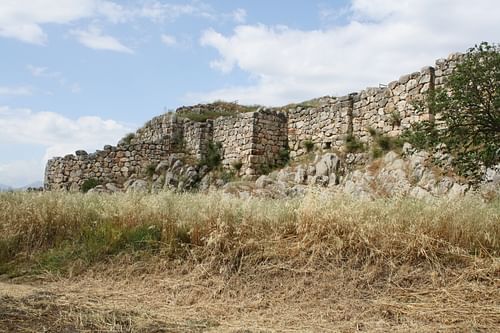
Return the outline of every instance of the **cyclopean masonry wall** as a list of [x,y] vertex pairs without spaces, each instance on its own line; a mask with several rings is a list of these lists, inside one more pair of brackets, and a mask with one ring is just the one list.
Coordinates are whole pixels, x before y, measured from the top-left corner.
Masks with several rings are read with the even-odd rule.
[[131,177],[137,178],[144,175],[149,165],[153,165],[169,157],[167,146],[160,144],[139,143],[135,144],[114,146],[105,146],[103,150],[99,150],[94,153],[88,154],[84,151],[77,151],[75,155],[67,155],[64,157],[57,157],[48,161],[45,173],[45,189],[52,190],[79,190],[86,179],[94,179],[101,183],[122,183]]
[[287,149],[287,119],[286,114],[266,109],[259,110],[261,111],[243,113],[230,117],[221,117],[214,120],[213,129],[213,141],[220,144],[223,154],[222,164],[227,168],[234,168],[234,166],[241,163],[241,169],[246,175],[251,175],[260,173],[267,168],[285,163],[285,156],[279,152]]
[[341,97],[324,97],[309,103],[270,109],[261,108],[253,112],[245,112],[200,122],[191,120],[185,115],[191,113],[200,114],[218,111],[219,105],[206,104],[180,108],[174,113],[166,113],[150,120],[127,142],[121,141],[117,147],[105,146],[103,150],[90,154],[80,150],[76,154],[51,159],[47,164],[45,176],[45,188],[78,190],[86,179],[94,178],[101,183],[110,182],[120,183],[129,178],[143,176],[148,168],[175,153],[181,152],[193,159],[203,160],[206,155],[210,141],[220,145],[223,167],[229,169],[241,165],[240,174],[252,175],[261,173],[284,162],[288,151],[292,158],[305,153],[304,142],[309,140],[317,148],[343,150],[346,136],[353,136],[369,145],[373,139],[369,133],[372,129],[383,135],[397,136],[416,122],[434,118],[425,109],[413,107],[414,103],[423,100],[427,92],[442,86],[464,55],[452,54],[446,59],[437,59],[435,67],[424,67],[421,71],[401,76],[398,80],[377,88],[370,88]]
[[306,152],[304,145],[305,141],[312,141],[317,147],[326,148],[340,148],[343,144],[343,139],[352,129],[352,107],[353,99],[351,95],[337,98],[328,97],[322,98],[317,102],[319,106],[312,107],[298,105],[285,109],[288,115],[288,145],[293,157],[300,155]]

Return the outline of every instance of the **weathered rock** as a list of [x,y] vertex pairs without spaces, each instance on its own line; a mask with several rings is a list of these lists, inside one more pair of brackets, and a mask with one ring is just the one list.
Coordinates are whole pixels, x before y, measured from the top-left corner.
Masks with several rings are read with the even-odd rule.
[[116,184],[112,183],[107,183],[106,185],[105,183],[105,188],[109,191],[113,193],[117,192],[121,192],[121,190]]
[[274,183],[272,179],[264,174],[257,179],[255,183],[256,187],[262,189],[269,185]]
[[300,166],[296,169],[294,181],[296,184],[305,184],[307,177],[305,170]]
[[136,180],[131,184],[129,185],[127,189],[127,193],[130,192],[145,193],[149,192],[149,187],[147,181],[139,179],[137,180]]
[[335,174],[338,172],[340,165],[340,159],[335,154],[331,153],[327,153],[316,163],[315,168],[316,172],[315,175],[318,176],[330,176],[331,174]]
[[155,173],[157,174],[161,174],[165,173],[165,172],[170,166],[172,161],[166,160],[159,162],[155,169]]
[[164,188],[167,189],[173,189],[177,188],[179,181],[178,176],[171,171],[167,171],[164,177]]

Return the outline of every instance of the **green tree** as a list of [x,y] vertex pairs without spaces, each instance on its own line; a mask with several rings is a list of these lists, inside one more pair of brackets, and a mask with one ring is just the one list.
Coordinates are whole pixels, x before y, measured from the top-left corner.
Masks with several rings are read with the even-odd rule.
[[430,111],[435,114],[446,124],[438,129],[432,124],[427,123],[413,133],[423,139],[418,130],[423,131],[427,138],[446,144],[449,150],[455,157],[455,166],[460,174],[476,180],[481,176],[481,166],[487,167],[500,163],[500,45],[483,42],[468,50],[446,82],[443,88],[437,89],[429,94],[427,102]]

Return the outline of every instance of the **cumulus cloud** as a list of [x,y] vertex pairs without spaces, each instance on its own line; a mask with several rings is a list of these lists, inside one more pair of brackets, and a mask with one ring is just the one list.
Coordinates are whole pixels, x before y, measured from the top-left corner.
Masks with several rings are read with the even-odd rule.
[[102,34],[101,30],[96,27],[92,26],[85,30],[76,29],[71,31],[71,34],[74,35],[81,44],[89,48],[97,50],[103,50],[119,52],[133,54],[133,50],[127,47],[123,44],[117,39],[111,36]]
[[95,0],[39,0],[35,1],[27,0],[5,0],[0,2],[0,36],[14,38],[26,42],[36,44],[45,44],[47,40],[47,36],[40,26],[47,23],[63,24],[89,16],[94,12]]
[[[16,109],[5,106],[0,106],[0,142],[12,145],[25,145],[42,146],[45,150],[44,156],[39,160],[23,161],[29,165],[44,165],[47,160],[55,156],[62,156],[71,153],[78,149],[85,149],[90,152],[102,148],[104,144],[116,142],[132,129],[111,119],[106,120],[96,116],[87,116],[71,119],[55,112],[35,112],[29,109]],[[8,177],[22,177],[22,183],[28,183],[34,181],[21,176],[26,173],[24,167],[20,167],[18,171],[11,165],[19,165],[20,161],[1,164],[0,182],[9,183],[2,180]],[[38,166],[35,180],[41,180],[43,175],[41,170]],[[5,170],[10,170],[7,174]]]
[[467,0],[444,1],[420,0],[402,0],[397,2],[386,0],[353,0],[345,13],[348,23],[317,30],[300,30],[285,26],[249,25],[238,25],[231,34],[225,35],[212,29],[204,31],[200,40],[201,45],[214,48],[218,51],[219,57],[210,63],[211,67],[226,74],[237,68],[247,72],[255,83],[248,86],[231,86],[204,93],[192,93],[187,96],[189,100],[204,101],[219,99],[237,100],[244,103],[283,104],[328,94],[339,95],[396,79],[399,75],[417,70],[426,65],[432,65],[435,59],[454,51],[462,51],[484,40],[496,42],[500,25],[497,14],[500,10],[500,1],[478,0],[473,3]]

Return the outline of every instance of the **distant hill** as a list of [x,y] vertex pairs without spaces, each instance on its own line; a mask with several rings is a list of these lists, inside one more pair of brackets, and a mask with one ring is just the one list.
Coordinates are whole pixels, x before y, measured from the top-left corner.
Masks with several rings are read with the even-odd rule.
[[18,190],[24,190],[28,188],[36,188],[43,187],[43,181],[38,181],[31,183],[21,187],[15,188]]
[[29,188],[39,188],[44,186],[43,181],[38,181],[19,187],[13,187],[9,185],[1,184],[0,185],[0,192],[9,191],[13,190],[16,191],[21,191],[25,190]]

